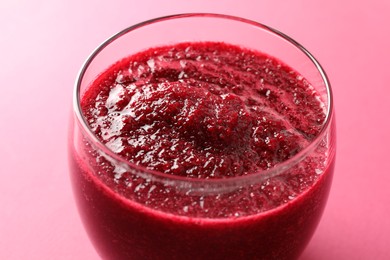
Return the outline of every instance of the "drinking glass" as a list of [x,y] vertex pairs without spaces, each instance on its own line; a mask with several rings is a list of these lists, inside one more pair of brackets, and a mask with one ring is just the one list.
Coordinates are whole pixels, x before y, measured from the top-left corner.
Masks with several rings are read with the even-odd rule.
[[[109,38],[90,55],[82,67],[75,84],[73,109],[69,139],[69,157],[70,173],[75,200],[84,226],[94,246],[103,259],[293,259],[299,257],[311,238],[322,215],[331,185],[334,166],[336,142],[332,94],[329,81],[323,69],[315,58],[302,46],[286,35],[263,24],[238,17],[216,14],[204,14],[199,13],[168,16],[150,20],[131,26]],[[261,52],[276,58],[296,71],[310,84],[321,100],[326,117],[319,133],[306,147],[291,158],[270,169],[247,175],[218,179],[194,179],[157,172],[127,161],[113,152],[94,135],[80,106],[80,102],[85,92],[99,75],[117,61],[146,49],[184,42],[222,42]],[[281,203],[276,203],[283,192],[277,189],[290,189],[293,182],[299,185],[310,182]],[[119,185],[126,183],[125,191]]]

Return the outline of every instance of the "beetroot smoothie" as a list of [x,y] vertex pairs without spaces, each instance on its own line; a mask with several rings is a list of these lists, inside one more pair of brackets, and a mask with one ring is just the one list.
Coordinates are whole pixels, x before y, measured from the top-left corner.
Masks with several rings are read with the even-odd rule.
[[275,169],[301,152],[320,134],[326,120],[324,105],[314,88],[299,74],[278,60],[262,53],[219,42],[190,42],[150,49],[120,60],[105,71],[93,82],[81,98],[82,112],[96,138],[121,160],[113,159],[111,155],[100,151],[92,144],[83,138],[77,141],[78,150],[71,150],[72,179],[80,212],[87,230],[100,255],[108,259],[293,259],[298,257],[311,237],[323,211],[332,179],[334,156],[329,151],[326,138],[306,156],[286,171],[276,173]]

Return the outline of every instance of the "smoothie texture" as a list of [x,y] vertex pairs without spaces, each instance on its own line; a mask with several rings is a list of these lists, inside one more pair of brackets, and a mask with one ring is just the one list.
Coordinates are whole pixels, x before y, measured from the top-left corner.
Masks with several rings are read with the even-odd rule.
[[[78,201],[87,230],[100,249],[101,256],[114,259],[288,259],[298,256],[309,239],[322,213],[330,185],[333,168],[333,158],[329,158],[325,138],[313,152],[286,172],[267,178],[263,176],[302,151],[320,134],[326,119],[326,110],[320,96],[306,79],[279,60],[263,53],[220,42],[189,42],[149,49],[118,61],[101,74],[82,96],[80,105],[85,119],[94,135],[112,152],[135,167],[131,169],[103,152],[97,151],[92,144],[81,140],[83,157],[74,152],[72,156],[73,181],[78,188]],[[143,171],[182,180],[212,182],[259,176],[259,181],[230,188],[221,188],[207,192],[180,187],[139,174]]]

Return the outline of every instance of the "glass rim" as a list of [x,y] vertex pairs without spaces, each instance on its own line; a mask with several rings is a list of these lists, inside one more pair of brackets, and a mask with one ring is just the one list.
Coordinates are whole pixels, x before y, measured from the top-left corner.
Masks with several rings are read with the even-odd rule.
[[[168,184],[180,184],[184,187],[193,188],[197,187],[203,191],[207,190],[209,186],[218,189],[225,189],[232,185],[236,186],[245,183],[254,181],[257,183],[278,175],[288,169],[291,168],[307,156],[319,143],[323,139],[329,128],[333,115],[333,96],[330,82],[323,68],[317,60],[309,51],[296,41],[287,35],[278,30],[258,22],[241,17],[223,14],[209,13],[182,13],[154,18],[133,25],[126,28],[111,36],[98,46],[88,57],[83,64],[77,76],[74,88],[73,99],[73,111],[77,118],[77,122],[81,127],[84,134],[87,134],[89,141],[92,141],[94,146],[102,151],[108,156],[117,161],[120,166],[131,172],[136,171],[141,177],[159,181]],[[169,20],[187,18],[205,18],[211,18],[222,19],[244,23],[254,26],[267,31],[285,40],[291,44],[299,51],[306,55],[315,66],[321,77],[326,89],[327,101],[327,108],[325,120],[318,135],[303,149],[292,157],[280,163],[269,169],[259,171],[245,175],[222,178],[208,179],[199,179],[173,175],[149,169],[143,166],[132,163],[115,153],[96,137],[83,115],[80,103],[80,91],[84,75],[89,66],[100,52],[111,43],[122,36],[130,32],[141,28],[151,24],[163,22]]]

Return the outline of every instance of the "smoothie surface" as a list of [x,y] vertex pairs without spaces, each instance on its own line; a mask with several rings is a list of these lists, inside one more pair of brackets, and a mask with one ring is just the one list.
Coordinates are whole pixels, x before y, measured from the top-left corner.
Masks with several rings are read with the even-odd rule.
[[222,43],[185,43],[177,45],[161,47],[145,51],[122,60],[103,73],[83,97],[82,104],[83,112],[94,133],[110,149],[130,162],[144,166],[149,169],[165,173],[193,178],[222,178],[245,175],[268,169],[292,157],[305,147],[319,132],[325,119],[324,110],[313,88],[298,74],[277,60],[266,55]]

